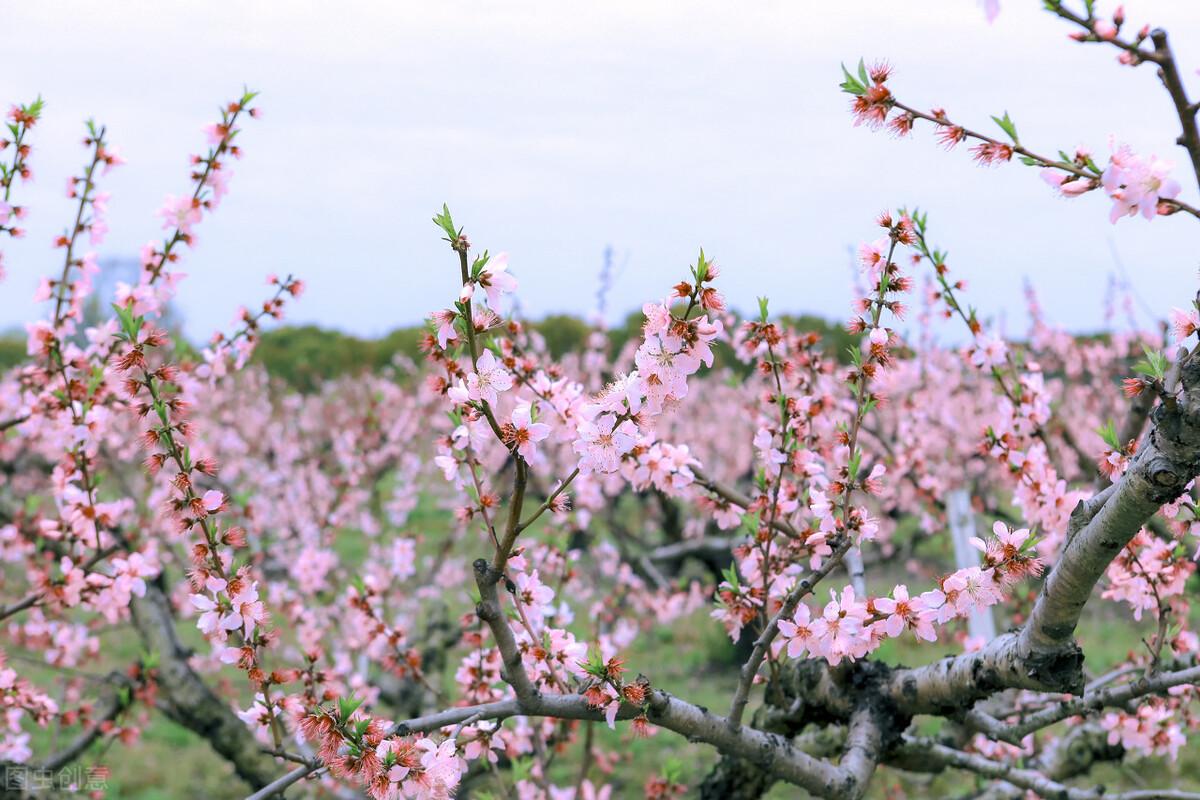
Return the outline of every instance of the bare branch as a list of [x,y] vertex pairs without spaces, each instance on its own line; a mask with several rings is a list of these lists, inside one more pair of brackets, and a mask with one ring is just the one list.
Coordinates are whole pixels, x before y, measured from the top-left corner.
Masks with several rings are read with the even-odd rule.
[[1002,780],[1045,797],[1061,798],[1065,800],[1200,800],[1200,794],[1173,790],[1141,790],[1115,794],[1102,787],[1089,789],[1077,788],[1049,779],[1037,771],[1019,768],[1014,764],[999,762],[951,748],[933,741],[906,736],[902,745],[896,752],[902,766],[920,764],[926,771],[937,768],[954,767],[996,780]]

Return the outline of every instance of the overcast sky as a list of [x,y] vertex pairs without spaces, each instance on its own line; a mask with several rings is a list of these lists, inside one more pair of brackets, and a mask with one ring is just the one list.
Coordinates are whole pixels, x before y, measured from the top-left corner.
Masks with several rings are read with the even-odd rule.
[[[1020,284],[1027,275],[1040,292],[1049,317],[1079,331],[1100,325],[1105,282],[1118,253],[1147,304],[1162,313],[1186,303],[1197,287],[1197,222],[1184,217],[1108,224],[1108,201],[1098,194],[1071,201],[1056,198],[1030,168],[976,168],[965,150],[945,154],[927,131],[905,141],[851,126],[838,63],[885,57],[895,66],[894,91],[911,105],[944,107],[957,119],[985,128],[988,115],[1009,110],[1027,146],[1046,153],[1083,143],[1106,155],[1109,135],[1175,160],[1186,200],[1196,203],[1197,190],[1173,141],[1178,122],[1150,67],[1121,68],[1108,49],[1067,42],[1068,26],[1040,10],[1040,0],[1008,0],[990,27],[974,0],[851,3],[756,0],[493,2],[1,2],[0,101],[47,98],[44,122],[34,131],[34,185],[15,188],[32,209],[25,241],[4,241],[9,277],[0,287],[0,328],[24,322],[38,277],[58,267],[50,244],[71,211],[61,189],[83,162],[82,121],[89,115],[104,123],[129,163],[106,178],[112,231],[100,256],[132,255],[159,232],[154,212],[166,195],[188,190],[188,155],[203,146],[202,126],[246,84],[261,91],[262,120],[247,123],[229,198],[201,227],[179,303],[193,337],[226,326],[237,305],[259,301],[267,272],[296,273],[311,289],[289,316],[369,336],[415,321],[457,295],[457,265],[429,218],[445,201],[476,245],[508,252],[527,314],[590,311],[604,246],[612,244],[622,267],[612,294],[612,318],[668,291],[701,247],[723,267],[721,288],[743,310],[765,293],[775,309],[844,318],[851,297],[847,249],[877,234],[872,220],[885,206],[918,205],[930,211],[934,240],[950,250],[952,268],[971,282],[969,300],[1017,329],[1024,315]],[[1184,0],[1129,0],[1129,23],[1167,26],[1194,90],[1200,90],[1200,3]]]

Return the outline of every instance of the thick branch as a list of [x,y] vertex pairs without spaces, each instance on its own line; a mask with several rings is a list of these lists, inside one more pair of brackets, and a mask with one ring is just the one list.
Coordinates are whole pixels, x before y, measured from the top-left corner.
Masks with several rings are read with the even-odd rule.
[[271,783],[276,771],[274,761],[260,750],[260,746],[249,729],[230,709],[228,703],[217,696],[187,662],[189,654],[178,640],[167,597],[155,583],[148,581],[144,597],[133,597],[130,607],[134,623],[147,650],[160,656],[157,674],[158,685],[163,694],[163,708],[172,719],[204,738],[215,751],[231,763],[239,776],[253,787],[260,788]]
[[1188,98],[1172,51],[1169,45],[1166,31],[1160,28],[1150,32],[1157,56],[1155,60],[1159,67],[1159,75],[1173,102],[1182,127],[1182,132],[1176,142],[1188,151],[1196,179],[1200,183],[1200,133],[1197,128],[1196,117],[1198,109]]
[[1168,384],[1181,384],[1182,392],[1155,408],[1147,440],[1122,478],[1090,501],[1081,503],[1072,515],[1068,537],[1058,561],[1043,586],[1027,623],[1019,632],[1002,635],[977,653],[946,659],[924,668],[897,671],[892,678],[892,694],[898,706],[908,713],[964,713],[976,701],[1003,688],[1016,688],[1077,693],[1083,691],[1082,654],[1072,637],[1082,610],[1110,562],[1163,504],[1173,501],[1200,471],[1200,367],[1186,354]]

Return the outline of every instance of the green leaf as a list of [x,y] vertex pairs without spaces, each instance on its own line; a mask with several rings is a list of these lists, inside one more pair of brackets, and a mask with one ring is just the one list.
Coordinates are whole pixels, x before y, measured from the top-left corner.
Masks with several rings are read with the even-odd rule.
[[1166,357],[1144,345],[1143,350],[1146,356],[1145,360],[1141,361],[1134,365],[1134,369],[1155,379],[1160,381],[1164,378],[1167,365],[1167,361]]
[[1122,445],[1118,439],[1114,423],[1110,418],[1103,427],[1098,428],[1096,432],[1100,435],[1103,441],[1108,445],[1111,450],[1118,451],[1122,450]]
[[768,320],[768,297],[759,297],[758,300],[760,321],[765,324]]
[[489,251],[485,250],[482,255],[475,258],[470,271],[470,276],[473,281],[478,281],[483,271],[490,259]]
[[847,70],[844,65],[841,65],[845,80],[840,85],[842,91],[858,96],[860,96],[866,92],[867,88],[865,84],[857,79]]
[[33,102],[22,107],[23,112],[33,117],[35,120],[39,118],[45,106],[45,102],[40,95]]
[[339,698],[338,702],[339,722],[345,723],[356,710],[365,702],[361,699],[357,699],[352,696],[348,697]]
[[134,341],[141,325],[135,326],[131,308],[113,303],[112,306],[121,324],[122,330],[130,341]]
[[510,769],[513,783],[519,783],[527,779],[531,774],[533,763],[532,757],[521,757],[511,760],[510,765]]
[[459,232],[455,227],[447,205],[443,204],[442,212],[436,215],[433,220],[443,231],[452,243],[459,237]]
[[856,449],[852,455],[847,466],[848,475],[851,481],[856,481],[859,470],[861,466],[862,454],[861,450]]
[[740,584],[736,568],[734,565],[729,565],[722,573],[723,576],[732,588],[735,593],[740,592]]
[[1002,117],[991,116],[992,120],[1010,137],[1014,144],[1019,144],[1016,128],[1007,111],[1005,111]]
[[698,285],[707,280],[709,263],[706,259],[703,249],[701,247],[696,267],[693,273]]

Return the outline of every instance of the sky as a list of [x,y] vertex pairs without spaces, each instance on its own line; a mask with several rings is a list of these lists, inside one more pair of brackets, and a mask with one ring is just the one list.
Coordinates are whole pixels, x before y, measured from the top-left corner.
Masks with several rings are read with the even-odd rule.
[[[459,270],[430,217],[446,202],[476,247],[508,252],[525,315],[591,312],[604,248],[612,245],[618,270],[609,301],[609,321],[669,292],[702,247],[723,269],[719,285],[734,307],[748,310],[765,294],[774,310],[845,319],[851,299],[851,249],[879,234],[873,220],[884,208],[908,205],[928,210],[933,240],[949,251],[951,269],[970,284],[965,299],[1015,333],[1024,327],[1023,279],[1033,282],[1049,319],[1077,332],[1100,327],[1107,279],[1121,264],[1146,308],[1159,315],[1186,304],[1197,289],[1197,221],[1184,217],[1108,221],[1109,201],[1098,192],[1072,201],[1056,197],[1029,167],[976,167],[964,148],[947,154],[925,129],[906,141],[852,126],[838,64],[884,58],[894,66],[893,92],[917,108],[940,106],[968,126],[987,130],[989,115],[1009,111],[1026,145],[1046,154],[1083,144],[1104,157],[1110,137],[1174,160],[1185,200],[1197,203],[1172,108],[1150,67],[1122,68],[1109,49],[1069,42],[1067,24],[1040,10],[1040,0],[1007,0],[991,26],[975,0],[804,2],[797,0],[689,0],[357,2],[1,2],[0,102],[47,98],[44,120],[34,131],[34,182],[14,189],[30,210],[26,239],[2,242],[9,274],[0,287],[0,329],[20,325],[37,314],[30,302],[39,277],[56,271],[61,252],[50,248],[72,211],[62,187],[84,165],[83,119],[101,121],[129,163],[105,177],[111,229],[100,258],[131,256],[161,232],[154,213],[166,195],[188,191],[188,156],[204,146],[203,126],[246,85],[261,92],[262,119],[246,122],[230,194],[203,226],[180,268],[189,275],[177,300],[188,334],[199,339],[228,326],[238,306],[266,298],[265,275],[294,273],[309,286],[288,317],[370,337],[414,322],[457,297]],[[1167,27],[1194,94],[1200,93],[1200,4],[1186,0],[1129,0],[1128,23]]]

